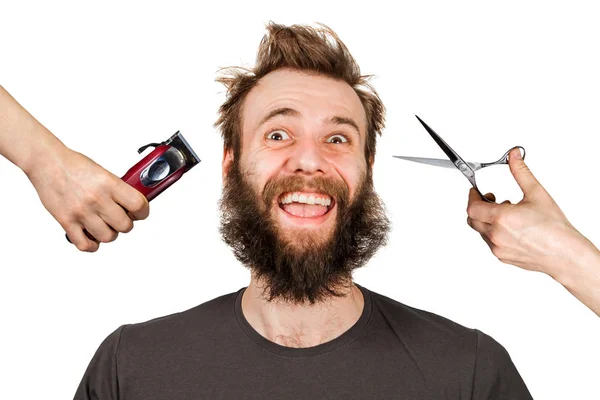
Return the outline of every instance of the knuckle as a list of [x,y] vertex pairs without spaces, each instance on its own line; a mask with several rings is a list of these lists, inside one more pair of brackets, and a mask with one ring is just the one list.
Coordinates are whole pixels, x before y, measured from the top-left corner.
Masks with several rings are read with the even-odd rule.
[[489,237],[492,242],[497,247],[501,250],[505,250],[509,247],[509,243],[505,234],[505,233],[498,229],[492,229],[490,233],[489,232]]
[[133,228],[134,227],[133,222],[131,219],[127,218],[121,225],[119,231],[123,233],[127,233],[131,231]]
[[476,223],[472,218],[468,217],[467,219],[467,223],[469,227],[478,232]]
[[496,247],[499,245],[498,240],[498,231],[494,229],[492,229],[488,232],[487,236],[491,243],[492,242]]
[[78,204],[78,205],[71,207],[71,213],[74,219],[79,220],[83,219],[85,217],[87,208],[82,205],[83,204]]
[[107,189],[112,189],[115,185],[119,183],[114,177],[110,174],[105,173],[98,176],[98,185],[101,189],[103,191]]
[[472,217],[473,209],[473,207],[470,203],[467,207],[466,211],[468,216],[471,217]]
[[491,250],[494,256],[500,260],[502,259],[502,253],[501,249],[497,246],[492,246]]
[[502,225],[505,221],[506,217],[504,213],[500,212],[497,213],[491,217],[491,223],[495,225]]
[[83,252],[95,252],[97,249],[97,245],[96,245],[90,241],[86,241],[88,242],[77,242],[76,245],[77,249]]
[[91,206],[96,206],[102,203],[102,199],[100,195],[96,192],[91,192],[86,196],[85,203]]
[[104,237],[101,241],[107,243],[112,242],[116,240],[118,236],[118,232],[111,230],[110,232],[106,233]]
[[145,197],[140,193],[138,196],[136,196],[133,202],[134,211],[141,211],[145,206],[147,201]]
[[514,218],[510,213],[506,212],[501,212],[496,216],[496,220],[495,223],[499,226],[505,227],[509,227],[512,225],[512,221],[514,221]]
[[118,234],[117,232],[111,229],[109,230],[104,230],[98,234],[95,234],[94,237],[100,242],[107,243],[111,242],[115,240]]

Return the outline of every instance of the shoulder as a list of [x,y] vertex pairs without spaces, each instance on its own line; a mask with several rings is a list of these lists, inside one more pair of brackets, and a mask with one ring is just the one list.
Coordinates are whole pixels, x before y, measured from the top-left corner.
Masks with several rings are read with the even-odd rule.
[[209,357],[212,350],[228,338],[232,331],[234,301],[239,291],[215,298],[188,310],[156,318],[143,322],[121,325],[106,337],[98,348],[89,364],[78,388],[75,399],[119,399],[119,393],[127,390],[127,384],[141,376],[156,380],[161,379],[161,370],[160,365],[179,362],[186,351],[192,349],[200,359]]
[[[445,390],[460,390],[461,386],[469,388],[475,400],[481,398],[490,399],[511,398],[530,399],[531,397],[518,371],[505,347],[492,337],[478,329],[470,328],[431,312],[412,307],[377,293],[371,292],[375,312],[379,312],[387,329],[392,330],[396,338],[424,371],[432,371],[445,377],[445,381],[454,383],[448,385]],[[505,395],[517,395],[517,397],[501,397]]]
[[388,297],[371,291],[374,308],[380,312],[389,327],[395,332],[406,340],[411,340],[423,343],[429,346],[444,346],[451,345],[456,349],[461,349],[467,351],[475,356],[477,351],[499,356],[503,356],[507,353],[503,346],[492,337],[478,329],[465,326],[438,314],[410,306]]
[[391,329],[404,335],[415,336],[426,342],[431,342],[434,338],[436,341],[449,342],[465,342],[474,347],[476,344],[477,336],[479,331],[465,326],[440,315],[410,306],[378,293],[371,291],[374,308],[379,311]]
[[158,349],[166,350],[170,347],[181,344],[189,340],[193,341],[205,337],[219,337],[219,331],[231,330],[229,325],[235,321],[234,314],[234,302],[239,291],[220,296],[187,310],[141,322],[125,324],[112,333],[114,339],[118,334],[119,338],[119,352],[126,352],[134,350],[138,352],[151,351]]
[[499,343],[490,336],[477,329],[470,328],[437,314],[410,306],[388,297],[371,291],[374,313],[379,313],[383,329],[389,330],[408,352],[418,359],[443,361],[456,366],[461,365],[465,372],[475,365],[478,353],[481,348],[495,355],[501,354],[504,349]]

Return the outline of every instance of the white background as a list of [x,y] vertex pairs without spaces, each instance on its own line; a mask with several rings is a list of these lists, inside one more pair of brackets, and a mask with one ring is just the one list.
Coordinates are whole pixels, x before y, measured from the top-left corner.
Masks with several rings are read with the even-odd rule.
[[[0,83],[28,110],[66,144],[120,177],[142,157],[135,151],[143,144],[164,140],[180,129],[203,161],[152,203],[150,217],[94,254],[82,253],[66,241],[61,227],[43,207],[26,176],[10,162],[0,159],[0,312],[0,399],[71,399],[89,361],[103,339],[121,324],[141,321],[180,311],[247,285],[249,272],[238,264],[218,235],[217,203],[221,187],[221,139],[213,127],[225,89],[214,81],[218,67],[253,64],[257,47],[269,20],[284,24],[324,22],[335,30],[359,62],[363,73],[377,75],[372,81],[388,109],[387,128],[378,144],[374,181],[394,224],[389,244],[364,268],[355,273],[356,281],[375,291],[415,307],[425,309],[488,333],[507,348],[535,399],[599,399],[600,319],[551,278],[499,262],[478,234],[465,223],[469,183],[458,171],[421,165],[391,158],[393,154],[433,157],[445,157],[413,115],[418,114],[468,161],[493,161],[515,144],[527,148],[526,162],[578,230],[595,243],[600,243],[597,146],[600,131],[599,14],[593,2],[445,2],[417,1],[393,6],[373,0],[366,2],[228,2],[201,6],[199,2],[105,2],[100,3],[8,1],[0,2]],[[492,167],[492,188],[499,200],[519,201],[521,194],[507,166]]]

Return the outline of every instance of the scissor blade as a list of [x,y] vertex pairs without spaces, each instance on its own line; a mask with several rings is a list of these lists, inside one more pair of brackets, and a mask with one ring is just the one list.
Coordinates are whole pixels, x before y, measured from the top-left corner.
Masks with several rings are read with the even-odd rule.
[[432,129],[422,120],[416,115],[415,116],[428,132],[434,140],[440,147],[449,158],[454,165],[458,160],[462,160],[460,156]]
[[[447,168],[457,168],[450,160],[443,159],[427,158],[420,157],[400,156],[393,156],[393,157],[415,162],[432,165]],[[480,163],[466,162],[474,171],[480,169]]]
[[449,160],[430,158],[413,157],[405,156],[393,156],[393,157],[425,164],[437,166],[447,168],[455,168],[455,165]]

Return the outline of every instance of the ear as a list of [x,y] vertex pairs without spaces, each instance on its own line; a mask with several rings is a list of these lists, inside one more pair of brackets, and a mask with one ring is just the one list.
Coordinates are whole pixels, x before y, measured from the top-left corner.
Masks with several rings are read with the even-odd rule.
[[368,163],[371,170],[373,169],[374,162],[375,160],[373,155],[371,155],[368,160]]
[[234,160],[233,149],[231,148],[225,148],[225,146],[223,150],[222,169],[222,180],[225,181],[228,174],[232,165]]

